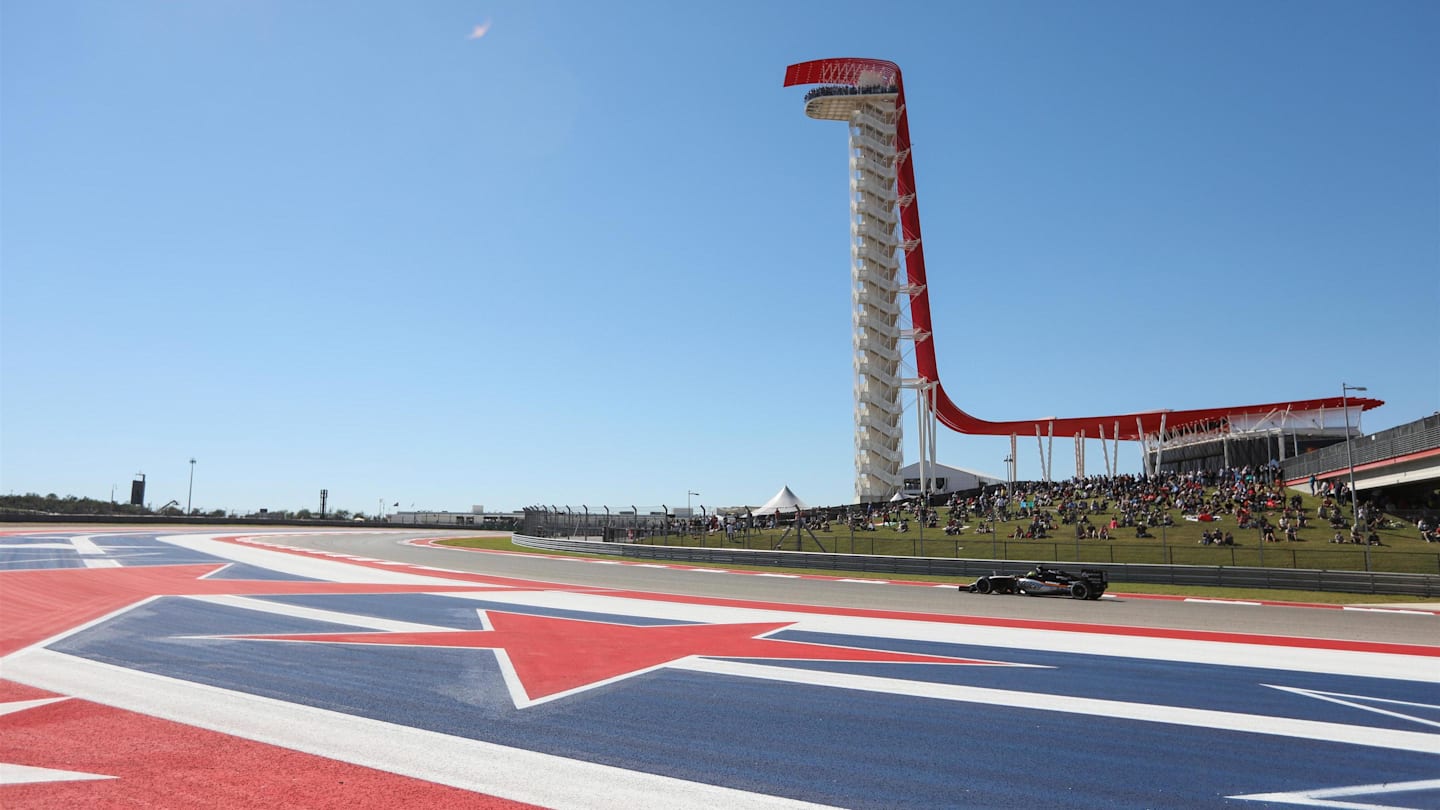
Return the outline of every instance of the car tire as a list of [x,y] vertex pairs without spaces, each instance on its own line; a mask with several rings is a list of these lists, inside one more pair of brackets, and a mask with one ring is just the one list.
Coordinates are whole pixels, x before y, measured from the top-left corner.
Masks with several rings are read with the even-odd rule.
[[1079,600],[1084,600],[1090,598],[1091,592],[1091,586],[1086,582],[1082,581],[1078,581],[1071,584],[1070,591],[1072,598]]
[[973,588],[977,593],[989,595],[993,590],[993,586],[988,577],[983,577],[975,582]]

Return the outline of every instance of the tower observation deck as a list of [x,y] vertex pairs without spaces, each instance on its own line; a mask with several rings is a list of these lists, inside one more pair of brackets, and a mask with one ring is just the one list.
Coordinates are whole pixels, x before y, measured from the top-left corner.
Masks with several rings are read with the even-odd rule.
[[902,482],[901,323],[901,287],[894,149],[897,88],[877,71],[857,75],[856,85],[822,86],[807,93],[805,111],[812,119],[844,121],[849,125],[851,236],[852,325],[853,331],[855,501],[862,502],[886,501],[899,490]]
[[[1343,418],[1345,435],[1362,412],[1384,404],[1380,399],[1338,397],[1183,410],[1161,409],[1092,417],[1051,417],[990,421],[967,414],[952,401],[939,380],[902,73],[894,62],[860,58],[833,58],[793,64],[786,68],[784,86],[819,85],[805,95],[805,112],[810,118],[847,122],[850,134],[852,318],[855,379],[855,493],[857,502],[885,500],[900,491],[902,388],[916,389],[922,494],[928,481],[926,463],[934,459],[935,422],[962,434],[1011,436],[1012,452],[1018,435],[1034,435],[1040,447],[1041,479],[1051,479],[1043,436],[1073,436],[1076,443],[1076,476],[1084,476],[1084,443],[1087,438],[1116,441],[1117,469],[1119,440],[1143,442],[1145,471],[1159,471],[1165,449],[1245,438],[1295,439],[1290,444],[1298,451],[1298,436],[1331,434]],[[901,378],[902,338],[913,342],[914,378]],[[1275,442],[1283,462],[1286,441]]]

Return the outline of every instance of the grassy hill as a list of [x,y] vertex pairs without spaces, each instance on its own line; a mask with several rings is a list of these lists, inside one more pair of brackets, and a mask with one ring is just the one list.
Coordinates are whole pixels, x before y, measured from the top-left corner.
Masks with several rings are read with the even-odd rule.
[[[1076,539],[1073,525],[1062,525],[1057,516],[1055,529],[1044,539],[1013,539],[1015,530],[1029,527],[1032,519],[1016,517],[993,524],[993,532],[976,533],[976,521],[972,516],[961,521],[966,527],[960,535],[947,535],[939,528],[920,528],[913,512],[902,512],[910,527],[904,534],[892,526],[882,526],[872,531],[854,531],[842,524],[832,524],[828,530],[798,535],[792,531],[784,541],[783,549],[838,553],[1081,562],[1217,565],[1341,570],[1365,570],[1368,555],[1370,570],[1440,574],[1440,544],[1423,542],[1415,525],[1388,515],[1386,525],[1377,530],[1381,545],[1369,546],[1330,543],[1335,530],[1315,515],[1322,499],[1301,493],[1302,505],[1310,526],[1298,530],[1293,543],[1277,532],[1278,542],[1262,542],[1258,529],[1239,529],[1234,517],[1226,514],[1207,524],[1186,519],[1177,509],[1167,509],[1172,525],[1150,527],[1148,539],[1137,537],[1134,528],[1113,529],[1110,539]],[[729,542],[723,532],[652,538],[643,542],[712,547],[776,548],[784,529],[741,531]],[[1202,545],[1203,531],[1231,532],[1235,545]],[[1098,527],[1120,517],[1118,507],[1087,515],[1091,523]],[[1255,514],[1276,525],[1281,515],[1280,509],[1262,509]],[[951,511],[941,507],[938,526],[947,524]]]

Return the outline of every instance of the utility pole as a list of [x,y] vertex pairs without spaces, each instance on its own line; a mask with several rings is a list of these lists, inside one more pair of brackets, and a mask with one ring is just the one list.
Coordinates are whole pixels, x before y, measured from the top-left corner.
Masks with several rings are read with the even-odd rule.
[[[1348,416],[1348,392],[1364,392],[1368,390],[1365,386],[1350,386],[1342,381],[1342,407],[1345,417],[1345,444],[1346,448],[1350,497],[1352,504],[1352,523],[1351,530],[1353,536],[1359,536],[1359,517],[1354,475],[1354,466],[1351,448],[1351,440]],[[1367,572],[1371,570],[1370,551],[1368,538],[1361,537],[1364,545],[1365,568]]]

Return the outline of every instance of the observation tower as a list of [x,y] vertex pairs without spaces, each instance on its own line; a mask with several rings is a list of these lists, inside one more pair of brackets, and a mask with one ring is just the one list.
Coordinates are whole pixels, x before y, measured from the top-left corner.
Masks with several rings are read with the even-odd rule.
[[[903,78],[895,62],[861,58],[831,58],[793,64],[786,68],[784,86],[819,85],[805,95],[805,112],[811,119],[844,121],[849,125],[853,340],[855,380],[855,493],[857,503],[887,500],[907,487],[901,478],[903,389],[915,389],[920,475],[918,495],[929,496],[938,425],[969,435],[1010,436],[1012,461],[1018,436],[1034,434],[1039,452],[1040,478],[1049,482],[1055,435],[1074,437],[1077,477],[1085,477],[1085,441],[1099,438],[1108,476],[1119,471],[1119,441],[1140,441],[1146,474],[1172,469],[1211,468],[1276,460],[1319,446],[1356,435],[1361,413],[1384,404],[1382,400],[1348,396],[1349,386],[1337,397],[1191,409],[1160,409],[1096,416],[985,420],[963,411],[948,395],[940,379],[930,307]],[[902,378],[902,339],[913,347],[913,377]]]
[[898,93],[892,73],[874,69],[858,69],[846,84],[817,87],[805,96],[805,114],[813,119],[847,122],[849,130],[852,310],[854,387],[855,502],[888,501],[901,487],[902,448],[901,353],[902,323],[901,295],[910,292],[900,275],[902,242],[898,236],[895,143]]

